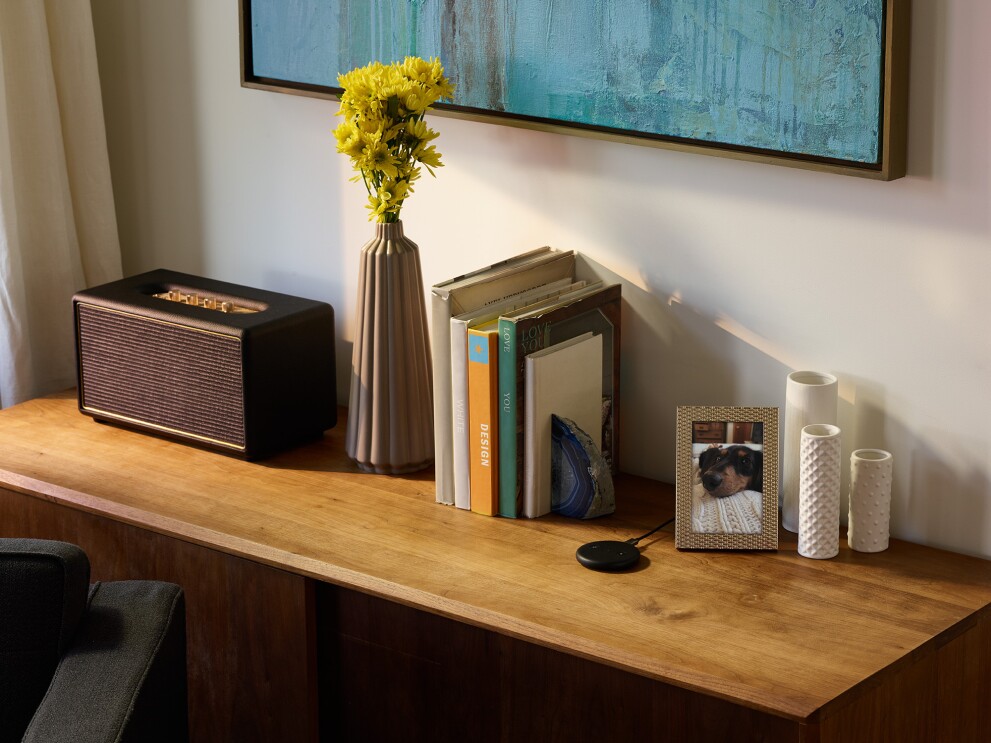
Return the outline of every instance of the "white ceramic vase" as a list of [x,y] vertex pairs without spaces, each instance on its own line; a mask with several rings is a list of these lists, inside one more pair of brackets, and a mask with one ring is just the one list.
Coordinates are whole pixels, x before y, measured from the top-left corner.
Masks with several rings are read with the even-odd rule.
[[816,559],[828,559],[837,555],[839,551],[841,476],[841,431],[836,425],[814,424],[802,429],[800,445],[800,467],[798,553],[806,557]]
[[398,474],[422,469],[432,464],[434,455],[432,384],[431,360],[422,277],[417,245],[404,236],[402,222],[376,224],[376,236],[362,248],[359,272],[356,324],[345,450],[364,471],[388,474]]
[[838,387],[837,378],[830,374],[811,371],[797,371],[788,375],[786,393],[784,429],[783,478],[780,501],[783,528],[796,533],[799,527],[800,447],[801,433],[805,426],[818,423],[835,425],[837,421],[837,405]]
[[887,549],[889,542],[889,530],[893,458],[889,452],[876,449],[858,449],[851,454],[851,479],[848,516],[848,543],[851,549],[863,552],[878,552]]

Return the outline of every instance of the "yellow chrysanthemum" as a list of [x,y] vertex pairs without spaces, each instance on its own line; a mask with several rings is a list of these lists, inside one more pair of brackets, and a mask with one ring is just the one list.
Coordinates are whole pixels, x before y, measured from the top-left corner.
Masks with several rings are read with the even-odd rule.
[[416,150],[416,159],[429,169],[443,167],[443,165],[440,159],[441,155],[432,144],[424,147],[422,146]]
[[364,151],[365,146],[364,142],[360,136],[356,135],[348,139],[343,142],[339,142],[337,150],[348,157],[353,161],[360,159]]
[[364,146],[364,142],[359,131],[351,121],[344,121],[334,131],[335,138],[337,139],[337,150],[351,158],[352,160],[360,156]]
[[372,140],[364,148],[357,165],[365,172],[381,173],[385,177],[393,178],[398,175],[398,171],[395,158],[387,144],[377,140]]
[[428,82],[432,80],[432,67],[431,62],[418,57],[406,57],[400,68],[409,79],[424,83]]
[[410,139],[418,144],[431,141],[439,136],[437,132],[429,128],[423,120],[410,121],[405,124],[405,130]]
[[369,217],[370,221],[388,221],[382,218],[385,214],[388,204],[380,200],[376,194],[369,194],[368,207],[370,213]]

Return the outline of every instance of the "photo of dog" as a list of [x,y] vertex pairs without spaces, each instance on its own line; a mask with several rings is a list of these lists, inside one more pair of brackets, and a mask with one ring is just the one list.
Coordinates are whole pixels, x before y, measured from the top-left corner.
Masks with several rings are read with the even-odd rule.
[[760,532],[764,484],[763,479],[763,445],[750,441],[743,443],[725,441],[718,443],[697,442],[692,443],[693,455],[692,520],[693,531],[714,534],[751,534]]
[[744,445],[736,445],[722,446],[718,444],[711,444],[699,455],[699,478],[705,490],[714,497],[724,498],[746,490],[763,492],[763,454],[761,450]]

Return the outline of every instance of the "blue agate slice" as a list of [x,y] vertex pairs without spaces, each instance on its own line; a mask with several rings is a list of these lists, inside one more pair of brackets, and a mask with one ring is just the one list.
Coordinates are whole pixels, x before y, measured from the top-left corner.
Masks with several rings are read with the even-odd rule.
[[570,419],[552,415],[551,489],[552,512],[574,518],[587,519],[609,514],[615,512],[615,494],[609,464],[591,438]]

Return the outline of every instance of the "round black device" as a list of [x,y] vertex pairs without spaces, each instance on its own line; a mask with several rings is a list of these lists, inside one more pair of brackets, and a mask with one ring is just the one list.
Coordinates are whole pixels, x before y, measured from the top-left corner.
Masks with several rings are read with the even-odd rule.
[[640,558],[640,550],[629,542],[606,540],[587,543],[578,548],[576,555],[578,562],[586,568],[601,571],[617,571],[626,569],[636,565]]

